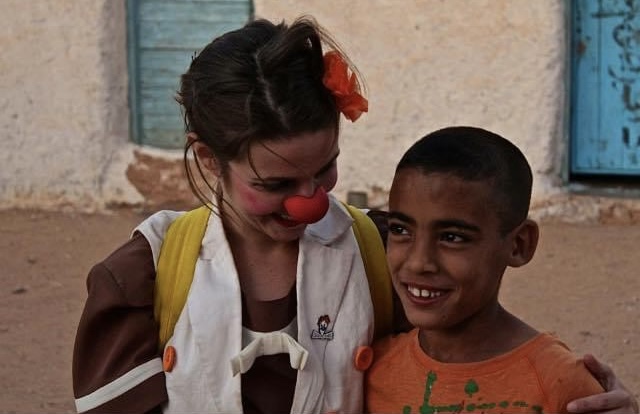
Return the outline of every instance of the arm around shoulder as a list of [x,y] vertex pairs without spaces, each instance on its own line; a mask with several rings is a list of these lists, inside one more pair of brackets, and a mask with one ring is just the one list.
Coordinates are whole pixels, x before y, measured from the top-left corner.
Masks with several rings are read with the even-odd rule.
[[155,268],[149,245],[143,235],[137,234],[105,260],[92,268],[87,279],[88,297],[79,323],[74,346],[72,371],[74,395],[78,412],[113,412],[144,413],[155,409],[167,400],[164,376],[158,345],[158,327],[153,316],[153,291],[155,279]]
[[552,334],[543,334],[538,348],[529,355],[530,361],[537,371],[541,389],[545,396],[545,412],[551,412],[564,413],[568,412],[567,406],[570,401],[603,393],[603,387],[591,374],[581,359],[572,352],[566,344]]
[[611,368],[607,365],[602,363],[591,354],[586,354],[583,359],[585,365],[591,373],[600,383],[604,387],[605,392],[596,394],[575,400],[571,401],[567,407],[568,411],[574,413],[589,413],[594,412],[614,414],[621,413],[640,413],[637,401],[632,394],[617,377]]

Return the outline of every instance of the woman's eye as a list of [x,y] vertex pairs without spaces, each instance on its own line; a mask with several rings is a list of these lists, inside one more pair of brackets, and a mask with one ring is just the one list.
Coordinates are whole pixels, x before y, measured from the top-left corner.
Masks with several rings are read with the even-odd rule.
[[315,178],[317,178],[321,177],[327,173],[333,170],[337,165],[337,161],[335,158],[334,160],[323,168],[316,174]]
[[279,181],[275,182],[258,182],[253,184],[253,186],[262,191],[271,192],[277,192],[286,191],[290,189],[293,185],[293,183],[288,181]]

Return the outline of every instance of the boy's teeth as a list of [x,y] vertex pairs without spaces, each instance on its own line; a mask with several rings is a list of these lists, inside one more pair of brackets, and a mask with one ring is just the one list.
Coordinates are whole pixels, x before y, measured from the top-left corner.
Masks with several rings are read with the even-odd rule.
[[425,289],[420,289],[416,287],[408,286],[408,290],[413,296],[417,297],[430,298],[434,298],[438,297],[442,295],[442,291],[432,291]]

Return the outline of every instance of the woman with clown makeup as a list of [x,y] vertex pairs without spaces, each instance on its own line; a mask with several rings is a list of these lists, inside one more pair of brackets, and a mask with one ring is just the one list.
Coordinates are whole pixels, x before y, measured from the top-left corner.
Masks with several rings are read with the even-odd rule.
[[[194,59],[182,77],[177,99],[184,113],[186,130],[185,165],[191,187],[202,202],[203,219],[195,259],[189,263],[164,251],[163,244],[185,212],[160,211],[139,224],[128,241],[91,269],[88,278],[88,296],[78,329],[74,351],[73,376],[77,412],[254,413],[360,413],[363,408],[363,378],[374,333],[373,303],[358,242],[352,229],[353,219],[346,206],[330,194],[337,180],[341,117],[355,122],[368,109],[355,68],[333,40],[311,17],[288,24],[257,20],[213,40]],[[162,332],[155,307],[163,296],[156,290],[156,277],[185,270],[192,278],[183,307],[177,309],[172,331]],[[601,394],[611,409],[628,402],[628,392],[621,395]],[[401,316],[394,325],[401,330]]]

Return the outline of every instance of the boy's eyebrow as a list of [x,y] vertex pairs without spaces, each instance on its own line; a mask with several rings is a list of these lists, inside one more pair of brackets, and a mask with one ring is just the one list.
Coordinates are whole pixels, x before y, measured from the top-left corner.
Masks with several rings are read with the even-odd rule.
[[[330,169],[332,165],[340,154],[339,150],[333,157],[314,174],[314,177]],[[260,181],[278,181],[289,180],[293,177],[285,177],[274,176],[270,177],[266,177],[261,179],[259,177],[255,177],[255,179],[260,179]]]
[[436,223],[436,227],[441,228],[449,228],[453,227],[470,231],[475,232],[480,232],[481,230],[479,226],[470,223],[466,221],[455,219],[446,219],[444,220],[438,220]]
[[[474,232],[480,232],[480,227],[463,220],[455,219],[445,219],[441,220],[437,220],[434,227],[439,228],[456,228]],[[411,217],[399,212],[394,211],[390,211],[388,215],[388,219],[394,219],[402,221],[408,223],[412,224],[416,224],[416,221]]]
[[398,220],[412,224],[415,224],[415,220],[409,216],[406,215],[402,213],[395,211],[389,211],[387,218],[390,219],[394,219]]

